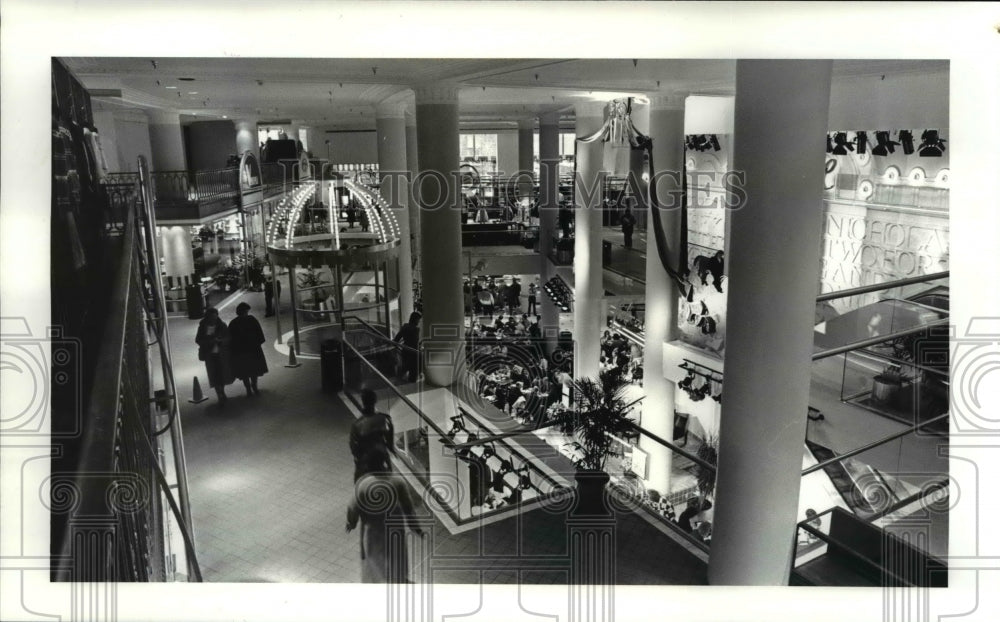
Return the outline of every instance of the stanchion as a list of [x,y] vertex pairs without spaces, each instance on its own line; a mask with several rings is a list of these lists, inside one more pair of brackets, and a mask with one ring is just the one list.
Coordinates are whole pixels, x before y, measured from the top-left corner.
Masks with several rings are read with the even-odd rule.
[[289,343],[289,357],[288,364],[285,365],[285,367],[290,368],[296,368],[302,365],[297,362],[294,345]]
[[196,375],[193,380],[193,395],[192,399],[188,400],[190,404],[191,403],[196,404],[201,403],[208,400],[203,394],[198,377]]

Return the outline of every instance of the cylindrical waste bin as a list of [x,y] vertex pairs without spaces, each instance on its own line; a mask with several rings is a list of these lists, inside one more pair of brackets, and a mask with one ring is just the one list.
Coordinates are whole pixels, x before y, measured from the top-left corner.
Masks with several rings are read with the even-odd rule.
[[189,319],[200,319],[204,316],[205,302],[200,285],[194,284],[190,284],[185,289],[187,310]]
[[610,265],[612,261],[612,242],[603,239],[602,244],[602,257],[604,265]]
[[321,379],[322,391],[325,393],[337,393],[343,389],[343,369],[342,346],[340,341],[336,339],[327,339],[322,342],[320,355],[321,363]]

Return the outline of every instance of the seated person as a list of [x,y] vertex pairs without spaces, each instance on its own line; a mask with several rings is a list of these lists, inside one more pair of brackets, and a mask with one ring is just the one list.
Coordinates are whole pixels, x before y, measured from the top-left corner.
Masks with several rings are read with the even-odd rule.
[[701,505],[698,498],[695,497],[688,500],[686,508],[680,515],[677,520],[677,522],[681,529],[689,533],[693,533],[693,529],[691,524],[691,520],[702,511]]
[[711,540],[712,534],[712,523],[709,521],[702,521],[698,526],[696,535],[701,539],[704,543],[709,544]]

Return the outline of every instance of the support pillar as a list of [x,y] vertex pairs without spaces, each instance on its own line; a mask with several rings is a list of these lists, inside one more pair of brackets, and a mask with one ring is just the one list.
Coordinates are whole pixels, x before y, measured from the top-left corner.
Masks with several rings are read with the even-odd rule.
[[557,224],[558,208],[559,124],[559,112],[543,114],[539,119],[539,239],[540,279],[537,297],[541,331],[544,337],[546,350],[550,355],[557,345],[559,326],[559,310],[541,287],[556,274],[551,258],[554,251],[553,239],[558,229]]
[[406,131],[403,104],[379,104],[376,109],[376,134],[381,195],[390,205],[399,227],[401,240],[398,265],[391,276],[387,273],[386,286],[390,282],[398,282],[402,285],[398,293],[399,299],[400,323],[407,321],[413,309],[410,221],[408,212],[409,186],[407,182]]
[[523,202],[527,198],[529,205],[532,197],[533,187],[534,135],[534,119],[523,119],[518,121],[518,174],[517,181],[518,195]]
[[238,156],[249,150],[259,161],[260,158],[256,119],[241,119],[234,122],[236,133],[236,149]]
[[[823,209],[823,169],[819,164],[825,150],[832,62],[828,60],[741,60],[737,62],[733,170],[745,172],[745,204],[733,210],[728,262],[729,276],[725,390],[720,426],[720,442],[712,548],[707,575],[713,585],[784,585],[788,584],[798,505],[810,383],[815,301],[818,291]],[[789,230],[795,235],[778,235]]]
[[153,171],[180,171],[187,170],[187,166],[184,149],[184,144],[179,113],[155,110],[148,112],[149,118],[149,132]]
[[[408,186],[411,190],[408,200],[408,207],[409,227],[411,243],[411,267],[414,280],[419,282],[421,278],[420,249],[420,211],[419,204],[413,199],[416,195],[412,190],[413,180],[419,170],[416,123],[416,118],[414,113],[408,110],[404,113],[405,119],[405,132],[406,166],[408,173]],[[409,288],[409,283],[403,285]]]
[[457,173],[459,156],[458,88],[450,85],[432,85],[415,88],[419,173],[414,181],[421,211],[421,225],[427,234],[421,237],[421,251],[423,287],[423,353],[425,378],[431,385],[448,386],[456,380],[456,372],[464,362],[464,322],[462,280],[461,229],[461,206]]
[[175,281],[177,285],[190,285],[195,271],[193,252],[190,233],[188,226],[172,226],[168,227],[161,227],[159,237],[160,255],[163,259],[163,267],[164,275]]
[[[669,276],[659,257],[659,250],[653,228],[654,222],[650,214],[647,220],[645,305],[645,332],[646,342],[643,354],[645,400],[643,404],[643,427],[667,441],[673,440],[675,386],[663,376],[663,344],[677,339],[677,312],[680,293],[676,284]],[[662,173],[684,171],[684,109],[686,93],[670,93],[651,98],[649,117],[649,134],[652,139],[652,160],[659,204],[648,208],[658,209],[669,256],[678,258],[682,219],[680,195],[682,188],[680,175]],[[669,494],[673,451],[642,436],[639,446],[649,453],[649,477],[646,486],[665,494]],[[681,267],[679,263],[670,267],[675,270]]]
[[[577,170],[574,197],[575,226],[574,265],[575,290],[574,295],[574,378],[597,378],[599,370],[601,322],[601,301],[603,297],[602,232],[601,198],[604,174],[602,170],[604,143],[598,140],[590,143],[576,142]],[[587,102],[576,106],[576,137],[587,136],[600,129],[604,121],[603,111],[606,105],[602,102]]]

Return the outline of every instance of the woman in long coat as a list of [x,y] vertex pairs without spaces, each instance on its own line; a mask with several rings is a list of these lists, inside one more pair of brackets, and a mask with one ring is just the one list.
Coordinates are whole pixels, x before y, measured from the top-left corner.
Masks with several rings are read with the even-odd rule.
[[259,394],[257,380],[259,376],[266,374],[268,370],[264,353],[261,346],[266,341],[261,327],[257,319],[249,314],[250,306],[247,302],[241,302],[236,309],[237,317],[232,320],[228,327],[231,339],[230,352],[233,375],[243,381],[248,396]]
[[199,325],[196,337],[196,342],[199,347],[199,359],[205,363],[209,384],[216,392],[220,405],[224,406],[227,400],[225,392],[225,386],[233,382],[234,378],[230,363],[230,331],[226,324],[220,320],[217,308],[210,307],[205,310],[205,314]]
[[360,467],[363,473],[355,482],[355,494],[348,507],[346,528],[349,533],[361,523],[361,556],[362,562],[361,577],[363,583],[409,583],[409,557],[405,537],[407,527],[422,537],[424,533],[416,521],[407,483],[403,479],[391,471],[387,448],[381,444],[373,444],[362,457]]

